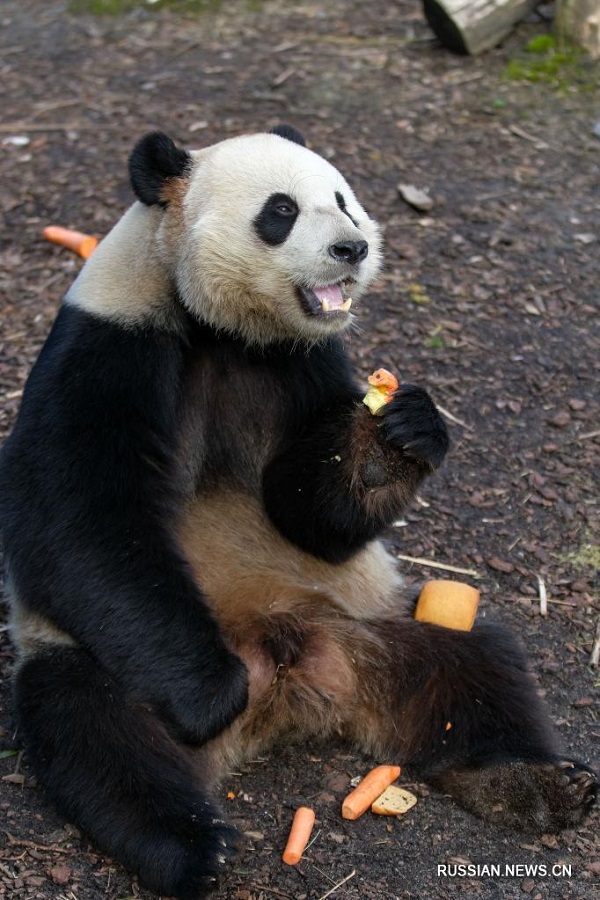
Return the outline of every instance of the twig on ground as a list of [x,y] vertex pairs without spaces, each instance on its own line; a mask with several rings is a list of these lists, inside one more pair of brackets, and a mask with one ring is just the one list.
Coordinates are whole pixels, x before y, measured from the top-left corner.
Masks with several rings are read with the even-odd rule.
[[250,886],[251,888],[255,888],[260,891],[264,891],[279,897],[284,898],[284,900],[293,900],[292,895],[281,891],[260,883],[255,883],[253,882]]
[[438,562],[428,559],[400,554],[397,554],[397,558],[403,561],[414,563],[420,565],[437,569],[444,570],[460,574],[468,575],[475,578],[479,578],[482,576],[477,571]]
[[472,426],[455,416],[447,410],[436,403],[438,409],[441,414],[447,418],[452,422],[459,425],[464,428],[470,431],[474,430],[473,426]]
[[6,836],[7,843],[13,846],[20,846],[39,851],[54,853],[71,853],[72,850],[52,845],[43,845],[30,840],[16,838],[8,832],[4,830],[2,833]]
[[600,660],[600,617],[599,617],[596,628],[595,636],[590,658],[590,665],[593,667],[598,667]]
[[540,604],[540,616],[546,617],[548,612],[547,605],[548,600],[546,587],[543,579],[539,576],[537,577],[538,583],[538,588]]
[[561,443],[560,446],[562,448],[571,444],[593,439],[600,437],[600,430],[594,430],[586,433],[574,435],[573,437],[566,440]]
[[336,891],[340,887],[351,879],[356,874],[356,870],[352,870],[350,874],[337,883],[317,900],[324,900]]

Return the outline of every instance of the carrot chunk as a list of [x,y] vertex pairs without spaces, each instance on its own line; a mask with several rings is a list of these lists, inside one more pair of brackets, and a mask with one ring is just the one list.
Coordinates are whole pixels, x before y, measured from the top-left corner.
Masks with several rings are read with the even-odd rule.
[[399,777],[401,770],[400,766],[380,765],[367,774],[358,785],[344,800],[342,806],[342,818],[354,820],[361,816],[392,782]]
[[52,242],[65,247],[79,254],[82,258],[87,259],[94,251],[98,243],[98,239],[90,235],[59,226],[48,226],[43,230],[43,234],[46,239]]
[[313,810],[307,807],[301,807],[296,810],[285,849],[282,858],[285,863],[289,865],[296,865],[300,860],[308,842],[315,822],[315,814]]
[[476,616],[481,592],[476,588],[468,584],[456,581],[441,579],[426,582],[421,591],[414,614],[415,619],[422,622],[427,622],[453,629],[468,631],[472,629]]
[[368,382],[370,386],[363,399],[363,403],[367,406],[373,415],[382,415],[384,406],[392,399],[399,386],[398,380],[392,373],[385,369],[380,368],[368,376]]

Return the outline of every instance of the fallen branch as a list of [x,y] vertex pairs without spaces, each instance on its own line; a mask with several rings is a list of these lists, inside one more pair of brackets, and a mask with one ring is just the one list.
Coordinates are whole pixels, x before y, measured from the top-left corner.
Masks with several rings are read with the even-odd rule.
[[343,879],[337,883],[329,890],[317,900],[324,900],[336,891],[340,887],[351,879],[356,874],[356,870],[352,870],[350,874]]
[[249,887],[255,888],[260,891],[263,891],[272,894],[285,900],[293,900],[292,895],[262,884],[258,883],[252,883]]
[[527,13],[534,8],[538,0],[424,0],[423,6],[425,16],[430,26],[442,44],[456,53],[476,55],[497,45]]
[[575,602],[567,601],[563,601],[551,598],[547,598],[547,603],[567,606],[572,607],[577,607],[579,604]]
[[38,851],[54,853],[71,853],[72,851],[67,848],[61,848],[53,845],[51,846],[39,844],[33,841],[25,839],[18,839],[14,837],[7,831],[2,832],[6,837],[7,843],[13,846],[20,846]]
[[544,580],[539,576],[537,577],[538,585],[538,589],[540,604],[540,613],[542,617],[546,617],[548,612],[547,605],[548,598],[547,597],[547,592]]
[[461,426],[470,431],[474,430],[473,426],[472,426],[455,416],[451,413],[442,407],[437,404],[438,411],[452,422]]
[[600,617],[599,617],[596,628],[595,637],[591,653],[590,661],[590,665],[595,668],[599,666],[600,660]]
[[537,149],[549,149],[549,145],[547,143],[532,135],[516,125],[513,124],[508,126],[508,130],[514,135],[535,145]]
[[401,554],[397,554],[397,558],[401,560],[437,569],[454,572],[454,573],[468,575],[475,578],[481,578],[481,574],[474,570],[457,567],[449,564],[445,564],[428,559],[418,557],[414,557]]

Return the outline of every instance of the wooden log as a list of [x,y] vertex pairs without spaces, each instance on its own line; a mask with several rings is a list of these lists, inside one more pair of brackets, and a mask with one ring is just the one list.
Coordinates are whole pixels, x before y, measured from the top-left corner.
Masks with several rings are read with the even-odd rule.
[[424,14],[430,26],[443,45],[452,51],[463,54],[476,55],[498,44],[512,29],[516,23],[526,15],[538,4],[540,0],[423,0]]
[[600,0],[557,0],[556,11],[556,30],[559,37],[566,39],[588,51],[593,58],[600,58]]

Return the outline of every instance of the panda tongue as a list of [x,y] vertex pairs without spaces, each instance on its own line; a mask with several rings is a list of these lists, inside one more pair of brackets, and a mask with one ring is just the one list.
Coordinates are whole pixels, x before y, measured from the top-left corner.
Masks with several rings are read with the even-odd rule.
[[324,300],[330,309],[336,309],[342,306],[343,298],[341,287],[337,284],[331,284],[329,285],[313,289],[315,294],[322,305]]

